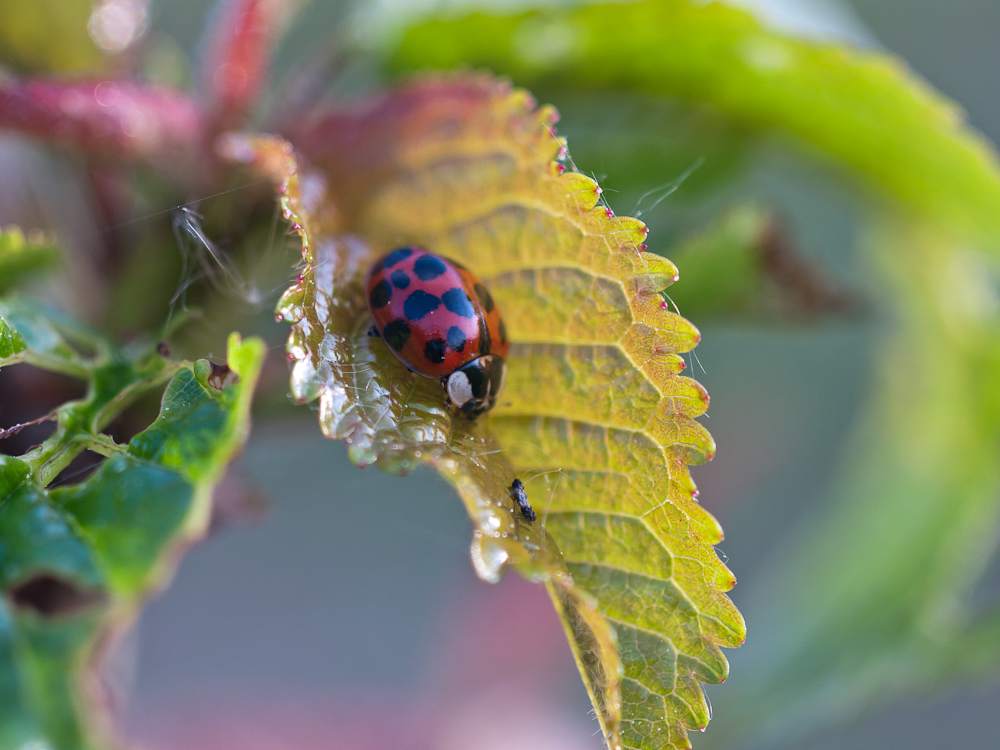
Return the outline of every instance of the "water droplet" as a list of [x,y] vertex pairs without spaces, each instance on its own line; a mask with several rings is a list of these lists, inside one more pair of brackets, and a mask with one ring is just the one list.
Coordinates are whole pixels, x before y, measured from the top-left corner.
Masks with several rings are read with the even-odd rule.
[[472,562],[478,576],[483,580],[490,583],[495,583],[500,580],[502,569],[508,558],[508,554],[504,548],[488,537],[483,536],[477,532],[473,541],[471,552]]

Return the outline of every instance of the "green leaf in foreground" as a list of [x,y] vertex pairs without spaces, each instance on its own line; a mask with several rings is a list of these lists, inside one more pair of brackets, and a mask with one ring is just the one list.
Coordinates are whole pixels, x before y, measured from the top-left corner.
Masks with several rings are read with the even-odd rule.
[[[167,582],[182,550],[206,532],[213,486],[247,437],[250,402],[264,352],[263,342],[230,337],[227,361],[240,380],[220,391],[198,376],[199,366],[165,361],[151,346],[120,350],[95,334],[33,304],[16,300],[0,303],[0,340],[17,342],[0,352],[0,367],[20,361],[77,376],[89,384],[86,398],[60,406],[52,416],[58,426],[51,437],[22,456],[0,456],[0,701],[0,747],[92,748],[111,741],[112,730],[102,704],[99,665],[103,649],[134,621],[141,599]],[[157,419],[126,445],[118,444],[101,431],[135,398],[168,382]],[[46,487],[84,448],[107,457],[94,474],[75,486]]]
[[702,3],[691,0],[646,0],[633,3],[615,3],[537,10],[511,15],[472,14],[465,17],[428,20],[408,29],[399,47],[389,52],[393,66],[406,69],[463,65],[484,66],[511,75],[521,84],[556,84],[565,88],[629,90],[706,102],[744,124],[789,133],[870,178],[879,188],[898,197],[924,215],[944,219],[995,243],[1000,234],[1000,186],[997,157],[985,138],[963,126],[961,110],[908,72],[901,60],[879,53],[799,41],[768,31],[747,12],[718,3]]
[[[282,205],[303,238],[305,264],[300,281],[284,295],[278,313],[291,322],[292,394],[302,402],[319,399],[320,424],[327,436],[346,441],[353,461],[401,473],[427,461],[455,485],[474,522],[473,560],[479,576],[495,582],[506,564],[549,586],[611,748],[688,748],[687,729],[705,727],[710,717],[700,683],[723,681],[729,668],[719,646],[739,646],[745,634],[742,619],[724,593],[736,582],[711,548],[723,535],[715,520],[699,506],[687,466],[711,458],[715,446],[696,418],[709,403],[702,386],[678,374],[700,335],[689,322],[667,310],[659,292],[677,278],[673,264],[644,250],[645,228],[638,220],[617,217],[600,204],[597,184],[557,162],[566,145],[552,134],[553,109],[535,107],[529,96],[489,77],[457,76],[416,81],[354,111],[328,112],[292,138],[311,165],[299,173],[289,146],[275,140],[232,137],[222,146],[229,158],[256,163],[282,182]],[[367,330],[370,325],[361,282],[368,265],[382,252],[411,241],[462,260],[487,282],[502,309],[512,341],[507,390],[493,413],[472,423],[452,419],[438,383],[409,374]],[[534,524],[521,518],[508,493],[513,477],[523,478],[540,519]]]

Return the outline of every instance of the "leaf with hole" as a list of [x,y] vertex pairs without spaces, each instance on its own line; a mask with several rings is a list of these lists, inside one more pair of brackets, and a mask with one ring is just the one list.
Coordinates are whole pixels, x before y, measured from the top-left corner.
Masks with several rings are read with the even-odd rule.
[[[21,361],[81,378],[88,386],[85,398],[61,405],[47,418],[57,425],[49,438],[20,456],[0,456],[0,736],[0,747],[90,748],[110,740],[110,723],[98,695],[100,655],[132,622],[143,598],[166,583],[182,551],[206,532],[210,514],[212,488],[247,436],[250,402],[265,350],[261,340],[230,337],[227,360],[237,382],[221,389],[210,383],[208,363],[166,362],[149,343],[120,348],[61,315],[18,299],[0,302],[0,340],[17,342],[1,351],[0,367]],[[125,444],[116,443],[104,430],[136,397],[167,385],[156,421]],[[94,473],[76,485],[49,486],[84,449],[105,457]]]

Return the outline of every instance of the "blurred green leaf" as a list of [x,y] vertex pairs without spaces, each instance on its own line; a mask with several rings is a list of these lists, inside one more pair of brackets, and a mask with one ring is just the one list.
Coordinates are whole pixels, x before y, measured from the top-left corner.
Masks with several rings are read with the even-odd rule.
[[722,315],[740,318],[756,311],[762,301],[766,281],[760,257],[760,244],[773,219],[767,212],[753,207],[743,207],[721,217],[716,224],[706,231],[677,245],[671,252],[672,257],[684,268],[683,280],[669,291],[669,298],[685,314],[697,318],[701,316]]
[[86,74],[104,67],[106,55],[94,42],[88,31],[88,24],[95,7],[95,0],[0,0],[0,61],[19,72],[58,74]]
[[42,234],[29,234],[27,238],[17,226],[0,229],[0,294],[19,284],[23,277],[42,272],[58,264],[61,259],[59,249],[51,239]]
[[706,230],[681,242],[670,250],[670,255],[685,271],[679,283],[670,288],[667,298],[687,315],[696,320],[715,319],[742,322],[773,320],[802,321],[826,315],[842,315],[857,311],[859,304],[855,298],[840,290],[816,265],[798,252],[775,217],[770,212],[754,206],[744,206],[729,211],[721,216]]
[[24,351],[27,345],[20,333],[6,322],[1,316],[0,319],[0,358],[5,359],[11,359]]
[[850,446],[848,463],[837,482],[835,502],[769,565],[757,582],[753,619],[757,634],[737,677],[719,697],[719,736],[740,747],[756,746],[805,727],[825,723],[907,692],[930,688],[945,679],[996,670],[997,649],[983,649],[983,637],[996,630],[978,592],[989,562],[1000,548],[1000,462],[996,461],[1000,440],[1000,332],[995,283],[986,258],[934,227],[887,215],[876,225],[867,242],[882,293],[896,310],[893,337],[884,337],[877,350],[877,385]]
[[106,347],[98,335],[75,323],[59,312],[33,300],[15,296],[0,301],[0,340],[11,342],[0,360],[0,367],[22,361],[47,369],[73,376],[86,377],[88,373],[86,358],[72,344],[77,341],[86,350],[94,350],[96,342],[102,353],[106,352]]
[[512,15],[473,14],[466,17],[428,20],[407,30],[399,47],[387,51],[391,65],[398,70],[464,65],[483,66],[512,75],[518,83],[585,89],[627,89],[643,93],[683,97],[710,104],[748,127],[762,127],[788,133],[845,163],[926,216],[939,217],[995,244],[1000,234],[1000,182],[996,155],[987,140],[964,126],[960,110],[906,70],[904,62],[883,54],[795,40],[768,31],[748,13],[717,3],[704,4],[687,0],[646,0],[642,2],[545,9]]
[[540,84],[533,92],[538,98],[556,103],[560,117],[557,130],[571,146],[572,157],[580,170],[595,177],[605,191],[604,196],[613,208],[650,222],[649,216],[675,206],[669,221],[657,221],[657,237],[663,242],[662,232],[677,233],[677,221],[688,222],[693,204],[730,185],[742,171],[751,149],[757,142],[758,130],[701,103],[626,90],[596,91]]
[[[148,344],[121,349],[59,315],[19,299],[0,303],[0,341],[18,341],[2,351],[0,367],[20,361],[77,376],[89,384],[86,398],[60,406],[47,418],[56,421],[56,430],[48,439],[22,456],[0,456],[0,682],[0,747],[35,746],[71,750],[104,746],[110,741],[108,719],[93,690],[102,647],[113,634],[130,625],[141,600],[166,582],[182,550],[205,533],[210,515],[212,487],[247,436],[250,402],[264,353],[263,342],[230,337],[228,359],[238,381],[221,390],[197,379],[194,365],[167,362]],[[127,445],[119,445],[101,431],[136,398],[169,380],[157,419]],[[76,486],[45,487],[85,449],[107,456],[96,472]]]

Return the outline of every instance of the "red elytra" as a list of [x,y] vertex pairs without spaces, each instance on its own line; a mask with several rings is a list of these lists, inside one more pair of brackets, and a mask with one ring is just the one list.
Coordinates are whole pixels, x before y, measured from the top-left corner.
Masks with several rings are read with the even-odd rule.
[[421,247],[412,246],[396,249],[375,262],[368,273],[365,287],[369,308],[377,330],[397,358],[418,374],[431,378],[446,378],[467,363],[489,354],[505,359],[510,349],[505,326],[490,293],[474,274],[456,262],[436,255]]

